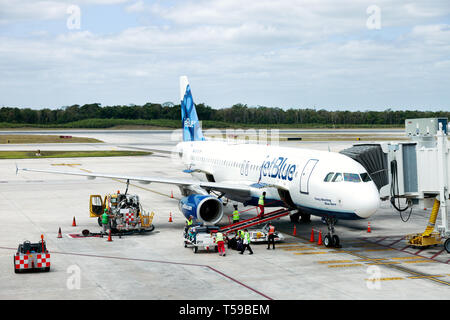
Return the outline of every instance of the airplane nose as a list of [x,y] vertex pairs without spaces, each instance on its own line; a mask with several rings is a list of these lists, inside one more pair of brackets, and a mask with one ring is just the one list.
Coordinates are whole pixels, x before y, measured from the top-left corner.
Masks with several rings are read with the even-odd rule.
[[355,211],[358,216],[362,218],[367,218],[374,214],[380,206],[380,202],[378,190],[377,190],[375,186],[375,191],[372,187],[370,191],[371,192],[365,192],[364,196],[361,197],[358,202],[357,208]]

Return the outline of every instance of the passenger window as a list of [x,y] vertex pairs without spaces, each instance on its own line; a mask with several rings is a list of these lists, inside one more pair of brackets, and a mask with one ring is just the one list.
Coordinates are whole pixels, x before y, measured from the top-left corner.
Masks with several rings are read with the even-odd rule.
[[332,181],[333,182],[341,182],[343,180],[342,175],[342,173],[336,173]]
[[334,174],[334,172],[331,172],[327,174],[324,180],[324,182],[327,182],[331,181],[332,178]]
[[367,182],[371,181],[371,179],[368,173],[366,172],[364,173],[363,173],[360,175],[363,182]]
[[353,182],[361,182],[359,175],[354,173],[344,173],[344,181]]

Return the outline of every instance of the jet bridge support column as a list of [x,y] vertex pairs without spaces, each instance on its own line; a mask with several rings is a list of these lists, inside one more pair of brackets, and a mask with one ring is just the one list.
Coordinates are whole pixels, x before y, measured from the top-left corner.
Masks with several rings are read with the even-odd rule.
[[448,193],[448,171],[447,164],[449,163],[447,158],[448,156],[447,137],[444,133],[442,126],[442,122],[439,125],[439,130],[436,135],[437,139],[437,154],[438,158],[437,160],[439,176],[439,181],[441,220],[441,226],[437,227],[443,237],[449,236],[448,215],[447,203],[448,201],[447,197]]

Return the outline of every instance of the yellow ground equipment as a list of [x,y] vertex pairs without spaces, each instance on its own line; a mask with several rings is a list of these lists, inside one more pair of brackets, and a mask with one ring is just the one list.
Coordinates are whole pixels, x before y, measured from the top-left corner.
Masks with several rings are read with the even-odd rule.
[[90,195],[90,217],[98,218],[98,224],[102,227],[102,215],[106,209],[107,212],[110,217],[109,221],[111,230],[114,233],[119,233],[123,234],[140,232],[146,232],[153,231],[154,227],[152,223],[154,215],[154,212],[146,213],[140,204],[138,195],[132,194],[123,194],[119,193],[113,194],[109,194],[103,197],[100,195]]
[[435,224],[437,217],[439,211],[440,203],[437,199],[435,199],[431,214],[429,220],[428,224],[425,231],[423,233],[406,235],[409,244],[416,247],[427,247],[433,245],[441,244],[442,240],[441,236],[438,232],[434,232]]

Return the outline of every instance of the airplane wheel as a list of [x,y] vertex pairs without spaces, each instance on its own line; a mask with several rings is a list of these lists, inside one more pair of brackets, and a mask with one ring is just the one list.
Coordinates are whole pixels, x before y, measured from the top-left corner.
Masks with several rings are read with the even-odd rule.
[[301,218],[300,222],[305,223],[310,223],[311,221],[311,217],[310,219],[311,215],[309,214],[303,213],[302,215],[301,213]]
[[337,235],[333,235],[332,238],[332,246],[336,248],[339,248],[340,246],[340,240],[338,236]]
[[446,248],[447,253],[450,253],[450,238],[446,240],[444,244],[445,250]]
[[288,217],[290,217],[290,221],[293,223],[298,223],[299,221],[299,215],[297,214],[293,214]]
[[331,238],[329,235],[326,235],[324,238],[323,242],[326,247],[331,247],[332,243]]

